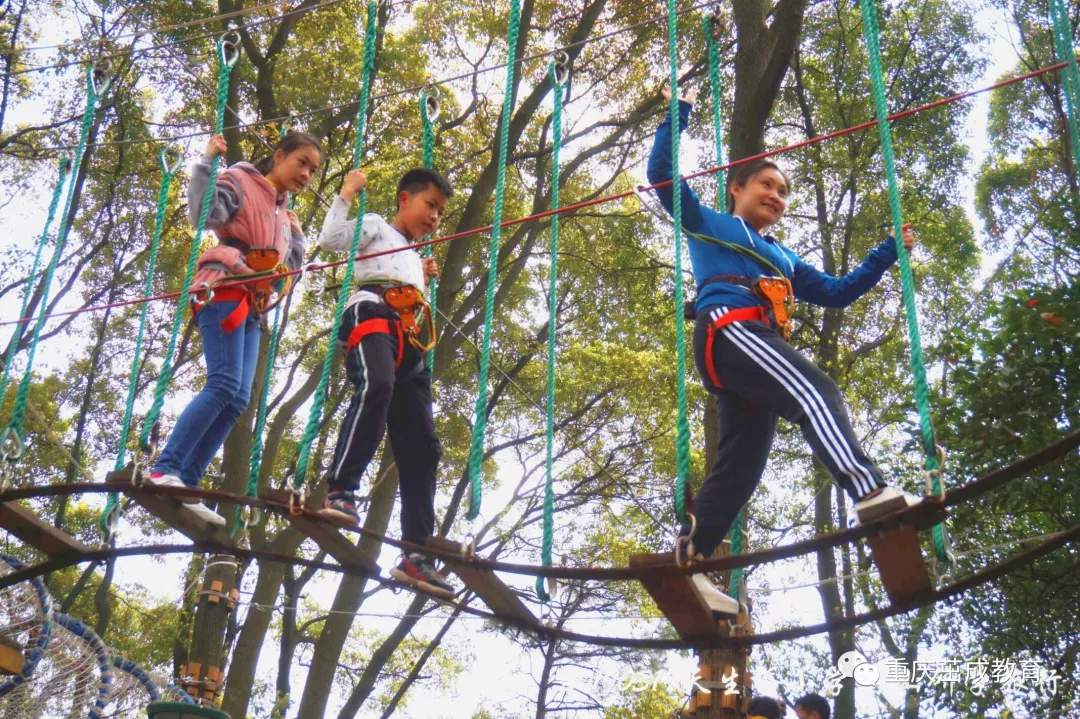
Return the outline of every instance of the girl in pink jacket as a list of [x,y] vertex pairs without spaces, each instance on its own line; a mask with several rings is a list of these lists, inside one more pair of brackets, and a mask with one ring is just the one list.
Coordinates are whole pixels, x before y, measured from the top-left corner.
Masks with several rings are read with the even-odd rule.
[[[293,270],[301,266],[304,256],[304,235],[295,214],[287,208],[288,194],[304,190],[321,160],[321,145],[315,137],[301,132],[287,132],[271,156],[256,165],[240,161],[220,174],[211,197],[206,226],[217,234],[219,243],[202,254],[192,286],[192,298],[207,367],[207,383],[180,415],[161,455],[151,472],[150,481],[156,485],[197,487],[205,471],[249,401],[258,355],[261,332],[258,321],[260,300],[254,285],[224,286],[207,293],[216,283],[283,263]],[[212,136],[201,161],[194,165],[188,191],[189,218],[196,224],[209,178],[211,159],[227,150],[223,136]],[[209,522],[224,526],[225,519],[195,500],[188,507]]]

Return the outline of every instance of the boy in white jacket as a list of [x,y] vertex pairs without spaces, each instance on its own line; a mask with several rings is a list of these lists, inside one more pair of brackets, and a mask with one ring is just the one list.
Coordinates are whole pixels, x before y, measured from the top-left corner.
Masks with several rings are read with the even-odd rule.
[[[404,334],[400,314],[386,300],[400,307],[400,296],[421,298],[429,278],[439,275],[435,259],[422,259],[412,244],[435,231],[453,191],[446,179],[434,170],[414,169],[405,173],[398,182],[397,212],[389,223],[375,212],[363,217],[359,253],[368,255],[388,250],[401,251],[355,261],[354,277],[357,288],[347,302],[338,338],[345,345],[347,374],[356,390],[344,417],[327,480],[330,487],[324,508],[352,522],[359,522],[354,495],[363,474],[387,431],[399,472],[402,538],[422,545],[434,531],[434,499],[437,468],[441,452],[433,421],[430,374],[419,348]],[[348,220],[348,210],[356,194],[366,186],[366,178],[360,170],[349,172],[323,223],[319,246],[326,250],[349,251],[357,220]],[[408,552],[390,575],[434,593],[451,596],[454,588],[426,555]]]

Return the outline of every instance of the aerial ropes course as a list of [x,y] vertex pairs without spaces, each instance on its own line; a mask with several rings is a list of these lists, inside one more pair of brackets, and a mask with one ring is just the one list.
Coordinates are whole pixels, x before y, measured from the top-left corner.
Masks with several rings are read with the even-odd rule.
[[[69,234],[75,184],[101,97],[109,90],[110,78],[92,66],[86,72],[86,102],[75,153],[60,160],[45,225],[35,250],[30,277],[37,278],[58,207],[62,211],[53,253],[41,274],[43,291],[35,318],[26,316],[34,284],[28,281],[17,318],[2,323],[14,326],[0,381],[0,405],[6,400],[16,353],[26,347],[26,364],[0,444],[0,526],[47,557],[29,567],[9,557],[0,562],[1,621],[0,706],[40,713],[54,697],[33,688],[39,678],[72,684],[64,698],[76,704],[63,712],[99,717],[108,705],[143,692],[149,701],[213,697],[221,684],[209,674],[179,689],[155,680],[132,663],[113,655],[88,627],[56,611],[40,577],[61,568],[133,556],[205,553],[228,558],[279,562],[367,578],[385,586],[422,593],[421,589],[386,577],[353,536],[442,560],[489,609],[482,610],[456,599],[430,596],[467,614],[486,617],[546,638],[637,648],[688,648],[718,652],[705,662],[715,672],[734,666],[744,675],[749,647],[859,626],[959,595],[1077,540],[1080,526],[1053,533],[1019,554],[939,587],[937,564],[953,563],[945,523],[949,511],[1070,454],[1080,445],[1080,432],[1069,433],[1036,453],[949,490],[943,481],[944,455],[934,434],[911,265],[900,241],[903,218],[891,132],[892,122],[983,92],[1052,72],[1062,72],[1073,148],[1080,166],[1080,74],[1071,47],[1067,12],[1061,0],[1049,3],[1059,63],[891,115],[887,111],[874,0],[860,0],[875,112],[875,120],[724,164],[718,18],[704,20],[716,166],[685,176],[678,171],[679,132],[672,133],[673,178],[722,175],[729,168],[877,126],[900,270],[927,496],[919,504],[880,519],[785,546],[748,552],[740,518],[733,529],[729,550],[695,561],[672,552],[632,557],[627,567],[571,567],[555,565],[555,417],[560,219],[583,208],[612,202],[668,185],[671,181],[564,205],[560,196],[563,110],[571,75],[572,52],[552,52],[544,80],[552,91],[549,209],[516,219],[504,220],[507,168],[521,17],[520,0],[510,1],[504,95],[494,147],[497,166],[492,224],[413,243],[430,256],[434,245],[489,234],[476,394],[467,463],[469,536],[461,543],[437,536],[422,546],[339,521],[313,505],[307,488],[314,444],[324,424],[327,395],[345,306],[353,285],[354,262],[394,252],[360,253],[362,222],[357,220],[347,258],[290,270],[274,267],[213,286],[214,293],[250,284],[292,280],[343,264],[344,270],[317,384],[300,440],[291,484],[276,489],[264,486],[263,442],[275,362],[289,300],[275,309],[244,494],[145,483],[146,457],[154,451],[155,430],[173,375],[176,345],[191,298],[192,282],[220,162],[215,155],[180,290],[151,296],[172,182],[180,168],[180,152],[164,149],[158,154],[161,179],[142,298],[49,314],[47,298]],[[481,513],[498,262],[504,228],[550,219],[547,301],[544,492],[539,565],[494,561],[478,555],[475,525]],[[23,423],[41,331],[50,318],[133,304],[141,305],[113,471],[105,482],[19,487],[18,463],[27,445]],[[755,634],[745,612],[718,620],[690,583],[693,574],[725,572],[733,594],[742,600],[741,572],[746,568],[845,545],[863,538],[869,541],[891,604],[883,608],[804,627]],[[558,628],[538,618],[496,572],[535,577],[537,597],[545,604],[553,599],[555,581],[640,581],[680,635],[675,639],[587,635]],[[676,191],[672,213],[675,305],[676,397],[674,512],[677,519],[694,522],[688,502],[690,461],[685,338],[682,207]],[[129,460],[128,456],[149,302],[177,299],[167,346],[150,407]],[[100,520],[102,546],[91,547],[38,517],[20,500],[107,494]],[[365,155],[377,39],[378,2],[367,2],[351,167],[359,168]],[[116,546],[123,495],[192,540],[190,544]],[[274,553],[249,546],[246,534],[268,516],[277,516],[317,543],[334,562]],[[217,79],[213,134],[222,134],[231,74],[240,56],[240,36],[231,30],[216,41]],[[419,92],[424,167],[433,167],[439,102],[432,82]],[[678,87],[678,13],[675,0],[667,0],[666,28],[670,86]],[[228,530],[188,510],[182,499],[200,499],[235,509]],[[917,536],[924,530],[932,534],[932,572],[927,572]],[[203,593],[228,609],[228,593],[214,588]],[[432,282],[429,300],[434,324],[438,287]],[[673,91],[667,112],[678,118],[678,96]],[[360,190],[359,218],[367,212],[367,192]],[[435,356],[429,348],[424,359],[430,370]]]

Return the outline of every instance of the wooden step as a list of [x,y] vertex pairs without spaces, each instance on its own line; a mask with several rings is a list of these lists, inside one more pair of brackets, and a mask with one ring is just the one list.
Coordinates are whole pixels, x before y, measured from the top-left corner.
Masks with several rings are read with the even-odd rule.
[[[193,513],[184,503],[177,499],[153,493],[153,487],[145,479],[145,472],[140,469],[147,491],[134,491],[128,493],[134,501],[153,515],[174,529],[196,542],[208,542],[231,548],[235,543],[229,534],[228,527],[214,524]],[[131,476],[132,464],[121,470],[111,472],[106,475],[106,484],[115,484],[119,492],[131,487]]]
[[920,546],[918,533],[914,527],[902,527],[897,529],[880,533],[866,538],[886,592],[892,603],[897,604],[913,600],[931,592],[932,586]]
[[[285,518],[300,532],[311,539],[344,567],[373,576],[379,575],[380,571],[378,566],[350,537],[342,532],[356,527],[346,523],[335,515],[315,510],[309,514],[294,515],[286,510],[278,513]],[[260,497],[269,501],[288,504],[290,492],[282,489],[267,489],[260,492]]]
[[690,641],[728,635],[722,628],[727,625],[717,620],[691,579],[691,575],[683,572],[674,566],[674,552],[631,555],[628,566],[636,568],[661,567],[651,571],[640,579],[642,584],[653,598],[661,612],[667,617],[682,639]]
[[[492,570],[475,567],[465,562],[446,560],[446,567],[458,576],[465,585],[484,601],[491,610],[497,615],[533,625],[537,621],[519,596],[496,575]],[[456,556],[461,556],[462,547],[460,543],[440,537],[430,537],[424,545],[440,552],[451,553]]]
[[63,531],[56,528],[36,515],[36,513],[16,502],[0,503],[0,526],[27,544],[50,556],[54,556],[91,551],[91,548]]

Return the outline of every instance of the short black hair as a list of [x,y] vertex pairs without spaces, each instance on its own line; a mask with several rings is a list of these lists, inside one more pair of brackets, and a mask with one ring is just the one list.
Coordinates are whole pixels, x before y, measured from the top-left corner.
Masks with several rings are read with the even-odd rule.
[[820,719],[830,719],[831,713],[830,707],[828,702],[822,695],[811,693],[797,699],[795,703],[796,708],[801,707],[809,711],[818,713]]
[[752,716],[761,716],[767,719],[780,719],[785,715],[785,710],[783,706],[778,700],[768,696],[756,696],[751,701],[748,710],[748,714]]
[[415,168],[409,170],[402,175],[398,182],[397,193],[406,192],[413,194],[421,192],[433,185],[448,199],[453,196],[453,190],[448,180],[435,169],[421,168]]

